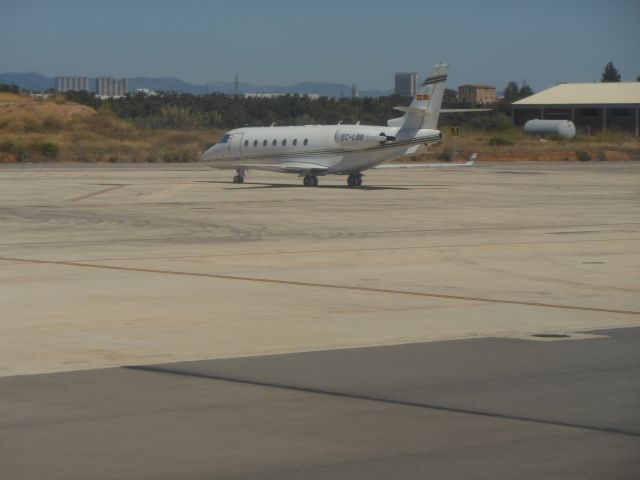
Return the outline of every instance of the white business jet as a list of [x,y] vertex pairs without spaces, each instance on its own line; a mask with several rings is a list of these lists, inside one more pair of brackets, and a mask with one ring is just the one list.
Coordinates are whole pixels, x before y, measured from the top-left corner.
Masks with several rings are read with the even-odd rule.
[[[214,168],[235,169],[234,183],[243,183],[246,171],[253,169],[296,174],[304,178],[303,185],[314,187],[318,185],[318,176],[330,175],[347,175],[347,184],[351,187],[362,186],[362,171],[374,168],[412,168],[439,167],[443,164],[381,164],[386,161],[413,153],[423,144],[428,146],[440,142],[442,135],[436,128],[444,93],[449,65],[438,64],[426,79],[408,107],[396,107],[404,116],[389,120],[387,126],[351,125],[313,125],[303,126],[238,128],[227,132],[218,143],[202,154],[202,160]],[[468,162],[460,164],[445,164],[452,166],[468,166],[474,163],[475,154]]]

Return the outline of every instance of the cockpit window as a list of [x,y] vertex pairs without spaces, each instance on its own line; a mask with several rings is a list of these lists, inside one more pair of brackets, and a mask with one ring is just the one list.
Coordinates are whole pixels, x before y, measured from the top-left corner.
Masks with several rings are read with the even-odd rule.
[[221,144],[228,143],[229,139],[230,139],[230,135],[229,134],[225,134],[218,143]]

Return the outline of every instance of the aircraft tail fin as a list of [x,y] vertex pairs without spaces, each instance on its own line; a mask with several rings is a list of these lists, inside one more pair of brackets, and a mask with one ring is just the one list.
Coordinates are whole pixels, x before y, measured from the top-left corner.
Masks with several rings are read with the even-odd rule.
[[[438,119],[444,95],[445,85],[449,69],[449,65],[443,64],[437,64],[418,90],[409,107],[395,107],[404,113],[401,126],[403,131],[415,131],[421,129],[434,129],[437,127]],[[398,122],[394,118],[391,122]]]

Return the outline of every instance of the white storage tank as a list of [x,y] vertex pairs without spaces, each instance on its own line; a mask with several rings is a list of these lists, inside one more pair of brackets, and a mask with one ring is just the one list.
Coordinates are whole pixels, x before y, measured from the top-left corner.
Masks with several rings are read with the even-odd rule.
[[536,119],[526,122],[524,128],[524,132],[530,134],[534,134],[542,136],[550,136],[557,135],[564,138],[571,138],[575,137],[576,133],[575,125],[571,121],[565,120],[545,120]]

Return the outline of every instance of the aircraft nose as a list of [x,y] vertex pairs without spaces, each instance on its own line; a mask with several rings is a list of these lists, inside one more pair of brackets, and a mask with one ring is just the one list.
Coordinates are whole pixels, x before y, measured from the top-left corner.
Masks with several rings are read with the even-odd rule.
[[213,145],[201,155],[201,161],[213,160],[217,158],[218,158],[218,152],[217,145]]

